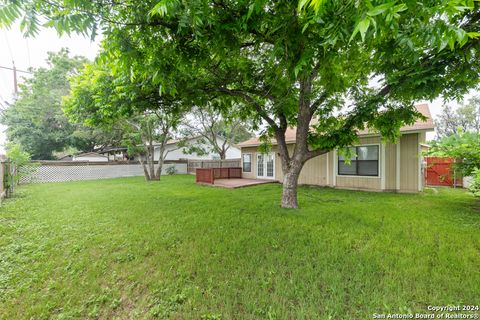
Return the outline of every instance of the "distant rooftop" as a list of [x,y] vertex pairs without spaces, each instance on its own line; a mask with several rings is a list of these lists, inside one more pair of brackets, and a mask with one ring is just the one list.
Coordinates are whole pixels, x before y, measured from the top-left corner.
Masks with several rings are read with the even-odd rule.
[[[434,130],[434,125],[429,108],[428,104],[419,104],[415,106],[417,110],[427,118],[426,120],[419,119],[412,125],[407,125],[402,127],[400,131],[405,133],[415,131],[430,131]],[[296,139],[296,128],[287,128],[285,133],[286,143],[288,144],[295,143]],[[238,144],[238,147],[258,146],[262,144],[258,136],[245,141]],[[378,134],[370,130],[366,129],[364,130],[358,130],[358,135],[360,136],[374,135]],[[272,138],[271,143],[276,145],[276,140]]]

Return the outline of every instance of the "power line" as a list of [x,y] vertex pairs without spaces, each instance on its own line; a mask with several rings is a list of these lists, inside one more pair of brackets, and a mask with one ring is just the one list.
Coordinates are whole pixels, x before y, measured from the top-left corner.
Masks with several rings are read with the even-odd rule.
[[15,68],[15,69],[10,67],[0,66],[0,68],[9,70],[14,71],[16,70],[16,72],[20,72],[24,73],[33,74],[33,72],[21,70]]

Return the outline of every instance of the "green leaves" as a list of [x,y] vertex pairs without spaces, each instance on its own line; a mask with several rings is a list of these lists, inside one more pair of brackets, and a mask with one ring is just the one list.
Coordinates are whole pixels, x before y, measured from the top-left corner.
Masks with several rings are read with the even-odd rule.
[[371,16],[375,16],[386,12],[386,11],[392,7],[396,4],[396,1],[391,1],[393,2],[390,2],[374,7],[368,11],[367,10],[367,15]]
[[353,32],[351,36],[349,41],[353,40],[358,33],[360,32],[362,40],[363,41],[365,41],[365,37],[366,33],[367,32],[370,25],[373,20],[370,16],[366,16],[365,18],[361,20],[357,23]]
[[306,68],[311,65],[311,62],[313,54],[311,51],[307,51],[303,53],[301,57],[297,63],[294,68],[294,72],[295,78],[297,78],[299,73],[303,70],[301,69],[308,69],[310,68]]
[[8,27],[12,25],[16,20],[20,18],[22,11],[22,6],[20,1],[10,1],[6,2],[2,2],[0,5],[0,28],[4,27]]
[[151,16],[158,15],[162,17],[167,15],[171,10],[181,4],[179,0],[162,0],[156,4],[150,11],[149,13]]
[[298,2],[298,6],[297,8],[298,12],[302,12],[301,11],[306,9],[307,8],[313,8],[314,11],[318,14],[321,10],[327,1],[328,0],[299,0]]
[[349,41],[350,43],[354,38],[359,32],[364,43],[366,36],[370,26],[372,26],[377,30],[377,23],[381,23],[383,28],[390,25],[394,19],[399,19],[400,17],[399,13],[407,10],[409,8],[403,3],[397,5],[397,1],[392,1],[390,2],[384,3],[377,6],[372,6],[370,2],[367,2],[368,10],[365,11],[361,18],[357,21],[354,29]]

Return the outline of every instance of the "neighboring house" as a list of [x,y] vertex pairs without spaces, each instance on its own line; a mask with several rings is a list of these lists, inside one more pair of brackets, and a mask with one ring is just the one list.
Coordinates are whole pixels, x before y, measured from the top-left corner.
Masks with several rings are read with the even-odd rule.
[[73,157],[72,155],[64,155],[66,156],[59,157],[58,160],[59,161],[72,161]]
[[122,161],[129,160],[128,152],[128,149],[124,147],[111,147],[100,151],[98,151],[98,153],[108,157],[108,161]]
[[98,162],[107,162],[109,161],[108,156],[103,155],[95,152],[88,152],[86,153],[79,154],[77,155],[73,155],[72,160],[73,161],[79,161]]
[[[209,150],[211,151],[204,155],[198,155],[194,153],[190,154],[186,152],[187,147],[178,147],[179,140],[172,140],[168,141],[165,152],[169,152],[164,160],[196,159],[201,160],[215,160],[220,159],[218,154],[214,152],[211,152],[212,147],[208,144],[202,143],[202,137],[194,137],[186,141],[187,145],[193,145],[197,147],[200,147],[205,150]],[[241,156],[241,152],[239,148],[231,144],[226,153],[226,159],[239,159]],[[154,159],[157,161],[160,155],[160,148],[157,144],[155,147],[155,154]],[[220,145],[224,143],[225,140],[218,138],[217,141]]]
[[[426,132],[435,130],[427,103],[416,106],[418,111],[427,117],[426,121],[419,120],[413,125],[401,127],[401,136],[397,144],[389,143],[382,143],[380,135],[366,131],[359,132],[359,142],[352,147],[354,156],[349,164],[345,163],[345,159],[337,154],[336,150],[309,160],[305,163],[299,178],[299,184],[326,186],[348,189],[380,191],[417,192],[423,190],[423,166],[422,147],[426,139]],[[282,182],[283,176],[280,157],[277,152],[277,146],[273,139],[272,144],[272,152],[264,155],[257,150],[261,143],[257,137],[238,144],[242,153],[242,178],[270,179]],[[286,133],[286,140],[291,153],[295,143],[295,129],[288,129]]]

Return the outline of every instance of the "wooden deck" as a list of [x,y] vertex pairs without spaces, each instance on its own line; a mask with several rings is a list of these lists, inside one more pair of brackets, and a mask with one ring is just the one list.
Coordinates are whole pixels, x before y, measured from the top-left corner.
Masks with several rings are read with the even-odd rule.
[[257,185],[271,183],[275,183],[278,181],[274,180],[266,180],[254,179],[236,178],[233,178],[229,179],[215,179],[213,184],[211,185],[213,186],[233,189]]

